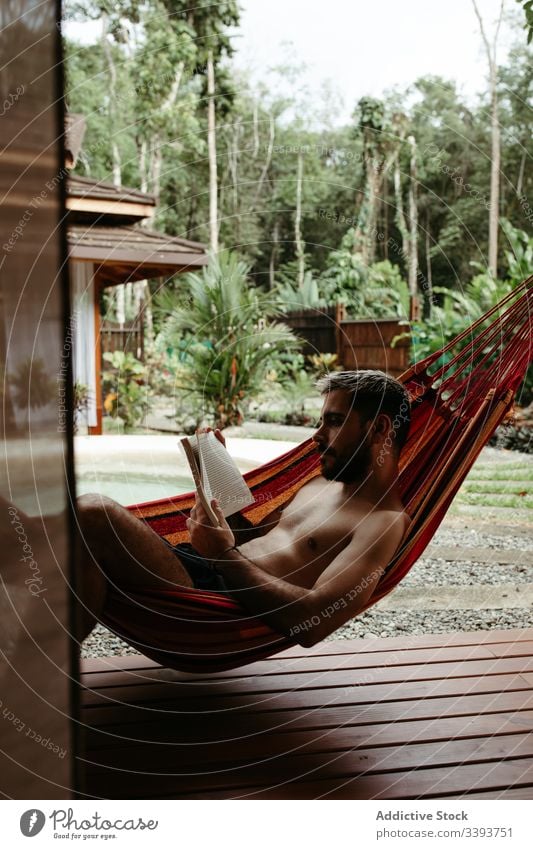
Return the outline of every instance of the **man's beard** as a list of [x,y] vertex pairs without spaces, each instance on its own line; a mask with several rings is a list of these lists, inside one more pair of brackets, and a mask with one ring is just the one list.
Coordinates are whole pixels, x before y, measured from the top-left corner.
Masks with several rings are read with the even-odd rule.
[[370,446],[366,444],[362,444],[358,448],[355,454],[350,459],[340,458],[327,452],[325,456],[326,464],[322,463],[322,474],[325,479],[351,484],[363,481],[368,474],[372,464],[372,459]]

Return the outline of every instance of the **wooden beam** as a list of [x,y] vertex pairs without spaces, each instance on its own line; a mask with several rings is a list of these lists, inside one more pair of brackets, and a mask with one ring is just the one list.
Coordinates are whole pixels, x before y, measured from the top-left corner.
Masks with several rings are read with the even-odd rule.
[[105,200],[86,197],[76,197],[68,196],[66,199],[66,208],[71,211],[99,213],[103,215],[117,215],[134,216],[140,218],[144,218],[153,217],[155,210],[155,205],[117,200]]

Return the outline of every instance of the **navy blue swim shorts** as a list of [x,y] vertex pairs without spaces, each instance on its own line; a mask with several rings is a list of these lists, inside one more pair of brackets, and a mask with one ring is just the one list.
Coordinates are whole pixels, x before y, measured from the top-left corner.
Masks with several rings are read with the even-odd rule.
[[201,590],[230,593],[230,591],[223,577],[214,570],[210,560],[206,559],[195,550],[191,544],[187,543],[183,543],[175,546],[170,546],[174,552],[179,558],[182,564],[190,576],[194,587]]

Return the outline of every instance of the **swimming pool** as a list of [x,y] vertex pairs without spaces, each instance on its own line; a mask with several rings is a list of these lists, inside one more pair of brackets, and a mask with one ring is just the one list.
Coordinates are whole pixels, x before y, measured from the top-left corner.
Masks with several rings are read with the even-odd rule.
[[91,492],[96,492],[112,498],[124,506],[173,496],[190,491],[194,488],[192,477],[177,475],[173,477],[160,477],[156,475],[151,476],[140,474],[135,474],[134,470],[130,473],[121,472],[117,473],[108,473],[96,470],[92,472],[85,471],[76,475],[77,496]]
[[[93,492],[97,492],[112,498],[125,506],[173,496],[194,490],[194,486],[187,462],[178,445],[179,437],[163,435],[105,435],[101,436],[76,436],[74,442],[77,495]],[[228,450],[243,473],[271,460],[292,448],[296,443],[272,440],[231,438],[227,440]]]

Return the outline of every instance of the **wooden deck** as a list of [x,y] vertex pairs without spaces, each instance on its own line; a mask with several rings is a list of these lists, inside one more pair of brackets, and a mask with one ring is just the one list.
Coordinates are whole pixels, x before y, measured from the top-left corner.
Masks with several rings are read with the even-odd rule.
[[78,755],[85,766],[85,796],[100,798],[406,799],[427,798],[533,798],[533,629],[367,640],[327,642],[310,650],[298,648],[238,670],[208,676],[194,676],[165,669],[138,655],[82,662],[82,721],[85,725],[86,751]]

